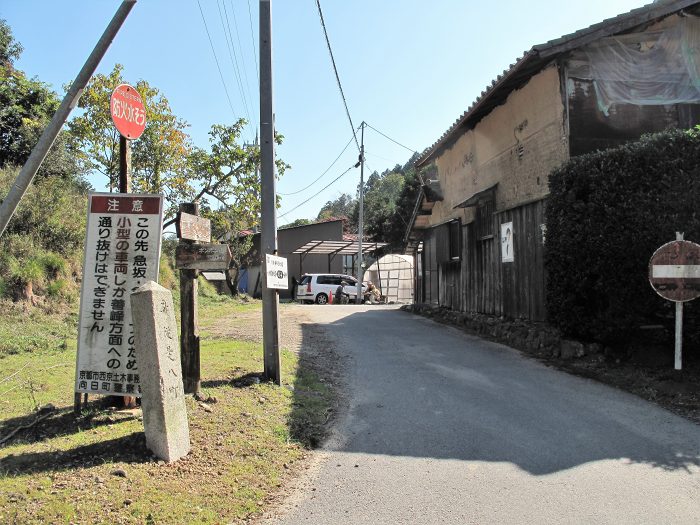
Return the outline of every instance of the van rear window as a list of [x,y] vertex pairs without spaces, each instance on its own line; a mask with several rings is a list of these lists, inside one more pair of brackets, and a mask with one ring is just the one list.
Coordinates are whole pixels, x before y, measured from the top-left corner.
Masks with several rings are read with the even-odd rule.
[[309,275],[304,275],[299,282],[300,285],[307,285],[311,280],[311,276]]

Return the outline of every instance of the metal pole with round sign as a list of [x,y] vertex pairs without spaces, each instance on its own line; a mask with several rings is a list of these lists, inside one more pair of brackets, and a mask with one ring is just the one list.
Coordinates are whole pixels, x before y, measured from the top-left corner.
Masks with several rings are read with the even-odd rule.
[[683,233],[676,233],[677,240],[665,244],[655,251],[649,262],[649,282],[654,289],[661,297],[676,303],[675,342],[675,359],[674,368],[680,371],[682,367],[682,333],[683,303],[700,297],[700,245],[683,239]]
[[[120,134],[119,153],[119,185],[118,192],[123,195],[131,192],[130,176],[131,172],[131,150],[130,141],[139,138],[145,129],[146,123],[145,107],[141,96],[133,86],[126,84],[120,84],[113,91],[110,98],[110,112],[113,123]],[[127,396],[121,399],[125,407],[135,406],[135,397]],[[110,179],[110,193],[112,188],[112,184]]]
[[130,193],[130,174],[131,154],[129,141],[139,138],[145,129],[146,123],[145,107],[141,96],[135,88],[127,84],[120,84],[113,91],[110,100],[110,111],[113,123],[120,134],[120,154],[119,193]]

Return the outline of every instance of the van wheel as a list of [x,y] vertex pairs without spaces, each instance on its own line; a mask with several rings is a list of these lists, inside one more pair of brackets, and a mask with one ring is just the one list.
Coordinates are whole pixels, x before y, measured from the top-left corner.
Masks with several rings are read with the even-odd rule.
[[321,305],[329,303],[328,302],[328,297],[327,295],[323,293],[318,293],[315,300],[316,304],[321,304]]

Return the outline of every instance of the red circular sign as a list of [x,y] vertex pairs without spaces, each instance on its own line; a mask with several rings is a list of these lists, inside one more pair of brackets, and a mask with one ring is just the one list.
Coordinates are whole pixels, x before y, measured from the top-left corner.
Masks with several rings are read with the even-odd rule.
[[146,121],[144,104],[140,95],[135,88],[127,84],[121,84],[116,87],[111,95],[110,104],[112,119],[117,129],[121,135],[130,140],[136,139],[141,136],[145,128]]
[[670,242],[660,247],[653,255],[649,263],[649,281],[656,292],[665,299],[676,302],[683,302],[692,300],[700,297],[700,245],[692,242],[683,240]]

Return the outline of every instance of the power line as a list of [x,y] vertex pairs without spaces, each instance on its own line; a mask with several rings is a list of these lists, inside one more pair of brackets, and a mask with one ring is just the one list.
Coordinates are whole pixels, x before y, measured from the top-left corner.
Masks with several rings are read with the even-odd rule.
[[307,186],[299,190],[293,192],[287,193],[278,193],[279,195],[284,196],[289,196],[297,194],[302,192],[310,188],[324,176],[336,163],[347,149],[353,140],[353,138],[351,138],[340,153],[327,169],[318,177],[311,183]]
[[279,218],[283,217],[289,214],[310,201],[316,197],[321,193],[332,185],[356,166],[353,165],[340,175],[312,196],[308,198],[293,208],[289,210],[282,214],[278,215]]
[[[248,105],[243,85],[239,67],[238,60],[233,43],[233,40],[225,2],[221,2],[217,0],[217,6],[228,50],[234,73],[244,106],[248,120],[250,120],[250,114]],[[223,4],[224,12],[223,14],[222,12],[221,4]],[[226,18],[226,22],[224,22],[224,13]]]
[[243,71],[245,79],[245,87],[248,89],[249,99],[253,99],[250,88],[249,80],[247,74],[246,62],[244,58],[243,47],[240,40],[240,36],[237,22],[237,18],[235,12],[235,8],[233,0],[231,0],[230,5],[233,18],[234,22],[234,26],[241,56],[241,60],[243,67]]
[[218,59],[216,55],[212,40],[208,28],[200,2],[200,0],[197,0],[197,2],[204,25],[216,64],[221,80],[226,96],[234,118],[236,117],[236,113],[234,109],[221,69]]
[[250,0],[248,0],[248,6],[250,26],[251,36],[251,41],[253,45],[253,51],[256,67],[256,72],[258,80],[258,85],[260,81],[259,72],[259,68],[257,54],[257,50],[255,44],[254,32],[253,28],[252,15],[251,9]]
[[365,149],[365,155],[368,155],[387,162],[392,162],[395,164],[400,164],[397,162],[393,159],[387,158],[373,153]]
[[360,151],[360,146],[355,133],[355,127],[351,118],[347,103],[337,69],[329,39],[320,3],[320,0],[316,0],[320,19],[324,34],[331,60],[337,83],[343,102],[347,116],[353,132],[353,135],[358,151]]
[[366,123],[365,123],[367,127],[371,128],[373,130],[392,142],[409,151],[412,153],[416,153],[417,151],[402,144],[378,130],[372,126]]

